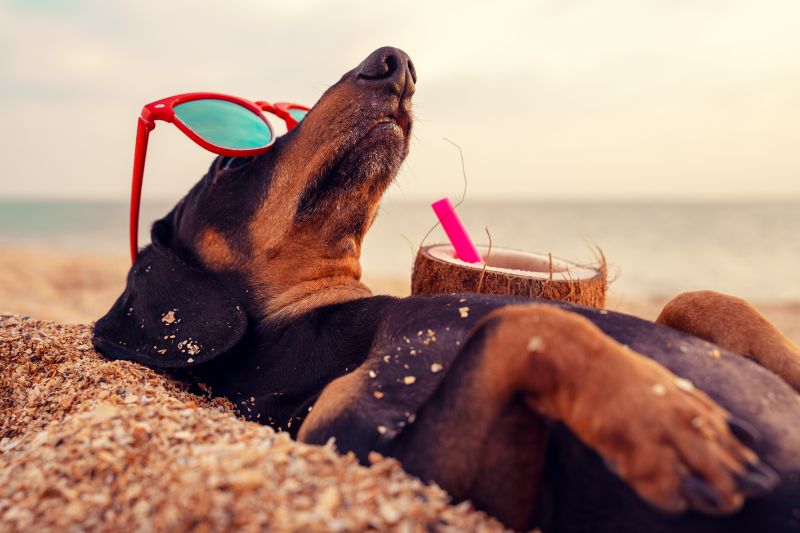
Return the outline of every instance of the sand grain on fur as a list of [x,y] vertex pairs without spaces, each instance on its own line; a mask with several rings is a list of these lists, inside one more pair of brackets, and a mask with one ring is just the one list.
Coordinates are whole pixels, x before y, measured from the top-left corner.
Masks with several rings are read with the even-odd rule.
[[264,426],[237,419],[230,403],[189,394],[180,384],[145,367],[122,361],[106,361],[91,346],[91,326],[67,326],[0,314],[0,530],[8,532],[42,530],[208,531],[253,530],[294,531],[396,530],[401,531],[502,531],[502,526],[466,503],[451,506],[445,493],[404,473],[396,461],[376,456],[370,469],[359,465],[353,457],[337,455],[331,444],[322,448],[298,443]]

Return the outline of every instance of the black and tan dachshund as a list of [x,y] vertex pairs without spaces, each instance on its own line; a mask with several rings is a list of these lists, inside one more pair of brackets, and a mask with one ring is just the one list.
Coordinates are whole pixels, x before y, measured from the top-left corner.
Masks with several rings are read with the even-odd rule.
[[371,450],[398,458],[408,472],[441,485],[457,500],[469,499],[513,528],[541,527],[544,531],[800,531],[800,396],[800,351],[746,302],[714,293],[692,293],[673,299],[656,324],[621,314],[549,301],[469,294],[398,298],[373,295],[360,281],[360,246],[386,190],[408,152],[416,72],[405,52],[389,47],[378,49],[326,91],[301,124],[263,155],[233,162],[222,156],[171,212],[152,226],[152,239],[131,268],[125,292],[96,326],[94,344],[104,355],[167,370],[192,383],[202,383],[236,403],[243,417],[287,431],[305,443],[324,443],[333,437],[340,452],[352,451],[365,463]]

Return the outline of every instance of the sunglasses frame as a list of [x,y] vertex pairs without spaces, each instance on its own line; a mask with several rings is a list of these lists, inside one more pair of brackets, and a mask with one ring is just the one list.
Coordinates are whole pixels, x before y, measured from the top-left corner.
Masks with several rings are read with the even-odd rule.
[[[162,121],[174,124],[183,133],[202,148],[219,155],[235,157],[247,157],[256,155],[269,151],[276,139],[274,128],[265,115],[265,110],[284,121],[289,132],[300,123],[291,115],[290,110],[301,110],[307,112],[311,109],[295,103],[281,102],[272,104],[265,101],[252,102],[245,99],[224,94],[205,92],[194,92],[181,94],[151,102],[143,107],[138,120],[133,168],[130,210],[130,249],[132,263],[138,255],[138,229],[142,186],[149,135],[156,125],[156,121]],[[263,147],[247,149],[232,149],[218,146],[204,139],[192,130],[177,117],[174,111],[175,106],[186,102],[205,99],[224,100],[238,105],[248,110],[260,118],[267,126],[271,135],[270,143]]]

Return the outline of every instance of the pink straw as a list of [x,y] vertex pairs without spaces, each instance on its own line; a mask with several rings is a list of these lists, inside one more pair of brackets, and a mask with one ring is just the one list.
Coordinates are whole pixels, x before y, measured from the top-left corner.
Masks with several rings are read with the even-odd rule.
[[473,242],[469,236],[452,203],[447,197],[433,203],[432,207],[444,229],[455,250],[457,258],[463,261],[471,263],[478,263],[483,261]]

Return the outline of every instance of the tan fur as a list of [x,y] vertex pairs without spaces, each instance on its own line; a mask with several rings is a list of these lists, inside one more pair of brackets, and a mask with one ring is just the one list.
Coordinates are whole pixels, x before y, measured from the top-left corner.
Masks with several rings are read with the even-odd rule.
[[234,253],[223,236],[217,231],[211,228],[206,228],[201,234],[196,248],[199,256],[204,265],[211,269],[216,271],[229,270],[236,266],[236,259]]
[[294,220],[300,195],[306,188],[312,178],[320,174],[331,161],[338,144],[341,133],[333,130],[332,125],[336,123],[335,118],[346,110],[349,101],[346,88],[340,88],[335,92],[329,91],[319,102],[312,113],[307,116],[302,127],[297,130],[293,142],[286,144],[278,165],[274,170],[268,195],[249,224],[249,230],[255,249],[269,251],[285,241]]
[[363,366],[350,373],[331,381],[324,389],[322,393],[315,403],[312,410],[303,422],[297,436],[298,441],[305,441],[309,433],[317,427],[323,426],[336,418],[357,398],[362,397],[362,391],[365,380],[366,370]]
[[361,248],[351,242],[337,243],[324,239],[324,230],[308,226],[299,226],[290,230],[287,240],[274,250],[274,255],[255,256],[248,267],[253,285],[264,303],[264,313],[275,318],[286,319],[298,316],[320,306],[347,301],[372,295],[369,289],[360,282],[361,270],[358,256]]
[[800,393],[800,348],[781,332],[762,314],[753,306],[745,300],[711,291],[695,291],[681,294],[672,299],[662,311],[656,322],[691,334],[714,343],[736,353],[753,357],[758,363],[777,374]]

